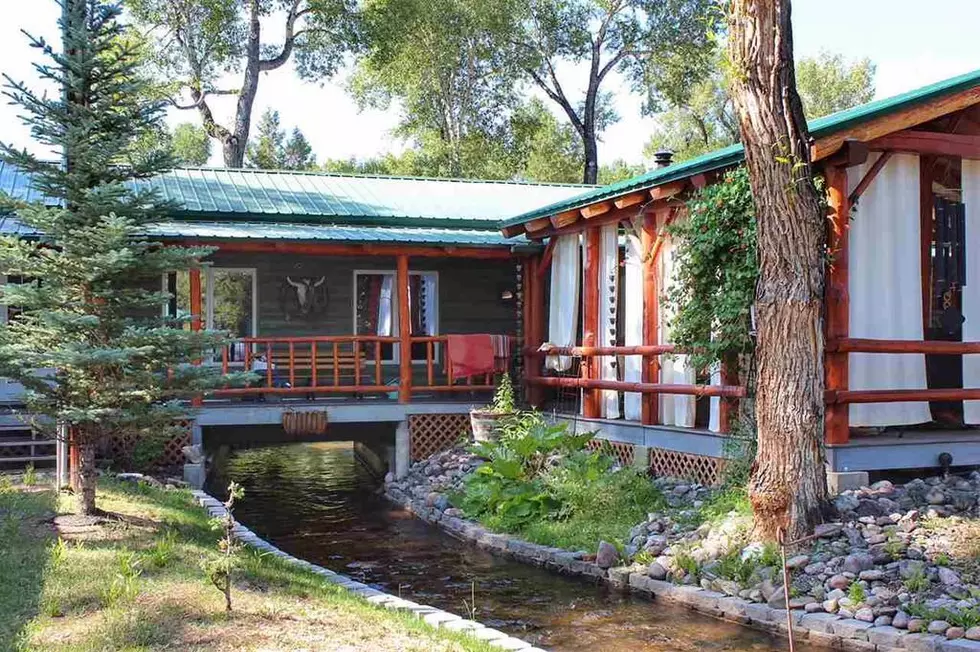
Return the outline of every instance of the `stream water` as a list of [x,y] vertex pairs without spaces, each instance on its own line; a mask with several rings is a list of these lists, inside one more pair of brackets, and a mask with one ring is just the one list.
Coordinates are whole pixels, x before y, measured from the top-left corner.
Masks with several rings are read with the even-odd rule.
[[207,488],[214,496],[223,497],[229,481],[237,481],[245,488],[245,498],[236,504],[236,517],[259,535],[293,555],[347,575],[382,590],[477,620],[542,647],[557,651],[598,650],[608,652],[783,650],[787,643],[757,632],[695,614],[685,609],[654,602],[494,556],[451,537],[377,495],[378,481],[356,460],[350,443],[314,443],[273,447],[220,451],[215,457]]

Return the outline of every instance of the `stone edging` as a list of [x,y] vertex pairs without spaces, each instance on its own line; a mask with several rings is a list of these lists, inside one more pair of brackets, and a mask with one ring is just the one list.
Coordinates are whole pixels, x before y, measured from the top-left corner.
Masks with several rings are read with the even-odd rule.
[[[242,542],[261,551],[269,553],[293,565],[316,573],[327,581],[343,588],[373,604],[392,610],[410,612],[417,618],[435,628],[440,628],[455,632],[463,632],[496,648],[524,652],[544,652],[527,642],[481,624],[441,610],[431,606],[423,605],[388,594],[356,581],[346,576],[290,555],[261,538],[237,521],[233,531],[235,537]],[[223,503],[203,491],[195,490],[191,494],[212,517],[223,518],[227,513]]]
[[[564,574],[594,578],[648,597],[667,600],[687,607],[700,613],[784,636],[788,636],[787,611],[693,586],[678,585],[654,579],[625,567],[606,569],[584,559],[582,554],[532,543],[508,535],[491,532],[477,523],[462,518],[458,510],[451,509],[442,510],[423,499],[414,499],[406,493],[388,486],[384,495],[391,501],[404,507],[423,520],[440,527],[455,537],[469,541],[493,554],[511,558]],[[910,650],[918,652],[980,652],[980,642],[922,633],[913,633],[890,626],[874,626],[870,623],[827,613],[809,613],[795,609],[790,611],[793,621],[795,639],[819,646],[848,651],[883,652]]]

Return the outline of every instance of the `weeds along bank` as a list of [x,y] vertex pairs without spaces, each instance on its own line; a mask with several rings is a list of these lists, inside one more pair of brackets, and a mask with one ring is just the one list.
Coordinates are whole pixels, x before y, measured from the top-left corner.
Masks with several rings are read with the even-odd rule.
[[787,605],[796,630],[815,643],[855,649],[980,649],[980,519],[977,502],[980,474],[918,479],[901,486],[885,481],[836,497],[837,519],[818,527],[813,540],[788,554],[789,605],[785,597],[780,550],[751,540],[752,516],[744,492],[737,488],[711,489],[679,479],[646,477],[645,471],[617,466],[612,457],[586,447],[590,435],[574,435],[534,414],[521,414],[502,429],[500,440],[442,452],[412,466],[406,479],[387,483],[387,496],[412,508],[419,516],[495,552],[566,573],[602,578],[609,582],[686,603],[707,613],[772,630],[785,629]]
[[215,556],[220,532],[213,529],[211,520],[186,491],[165,489],[102,477],[99,483],[99,505],[113,516],[96,525],[72,518],[69,502],[44,487],[23,485],[20,478],[0,477],[0,650],[93,650],[146,649],[150,650],[337,649],[395,651],[486,651],[493,648],[470,637],[426,625],[416,617],[375,606],[313,573],[251,548],[240,551],[233,584],[234,610],[226,614],[224,598],[205,578],[202,562]]

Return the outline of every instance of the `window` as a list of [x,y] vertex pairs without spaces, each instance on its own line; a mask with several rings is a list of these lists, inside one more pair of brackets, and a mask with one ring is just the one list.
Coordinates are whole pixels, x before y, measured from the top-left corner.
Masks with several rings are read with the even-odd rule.
[[[254,269],[240,269],[207,267],[202,270],[202,315],[204,326],[208,329],[227,331],[236,337],[251,337],[257,335],[257,293],[256,274]],[[191,315],[189,272],[170,273],[165,279],[165,290],[173,295],[167,310],[167,314],[185,317]],[[184,328],[190,329],[189,321],[184,323]]]
[[[396,273],[392,271],[354,271],[355,308],[354,323],[355,333],[361,335],[399,336],[400,330]],[[414,336],[438,335],[438,275],[434,272],[409,272],[409,308],[411,317],[410,334]],[[383,344],[381,350],[381,359],[392,363],[398,359],[397,344]],[[413,361],[422,362],[426,360],[426,345],[422,343],[413,345],[412,355]],[[375,351],[370,346],[366,348],[366,355],[373,356]]]

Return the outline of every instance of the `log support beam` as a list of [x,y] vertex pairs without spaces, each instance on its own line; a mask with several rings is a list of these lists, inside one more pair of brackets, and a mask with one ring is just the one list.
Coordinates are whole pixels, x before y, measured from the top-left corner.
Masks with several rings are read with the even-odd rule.
[[[826,307],[825,330],[825,341],[848,338],[849,334],[848,244],[849,236],[849,218],[850,208],[846,168],[829,166],[826,170],[831,215],[828,238],[832,259],[827,274],[825,294]],[[834,403],[827,406],[825,413],[825,444],[846,444],[849,439],[849,411],[847,405]],[[839,351],[825,352],[825,387],[828,392],[839,392],[848,390],[848,353]]]
[[397,260],[397,270],[396,277],[398,313],[399,317],[398,327],[399,335],[399,402],[405,404],[411,402],[412,378],[411,324],[409,281],[409,259],[407,255],[398,255]]
[[[642,345],[659,345],[659,294],[656,269],[656,258],[652,254],[657,235],[656,215],[646,215],[643,222],[641,235],[642,269],[642,280],[643,320]],[[641,411],[641,420],[644,425],[654,425],[660,423],[659,406],[659,396],[655,394],[646,394],[642,396]],[[660,365],[658,356],[644,357],[641,369],[641,381],[645,384],[659,383]]]
[[[586,251],[584,273],[583,320],[583,347],[595,347],[598,342],[599,316],[599,272],[600,232],[597,227],[590,227],[585,234]],[[599,392],[593,388],[585,388],[582,394],[582,413],[585,418],[599,418]],[[593,358],[581,360],[581,376],[583,381],[597,380],[598,361]]]

